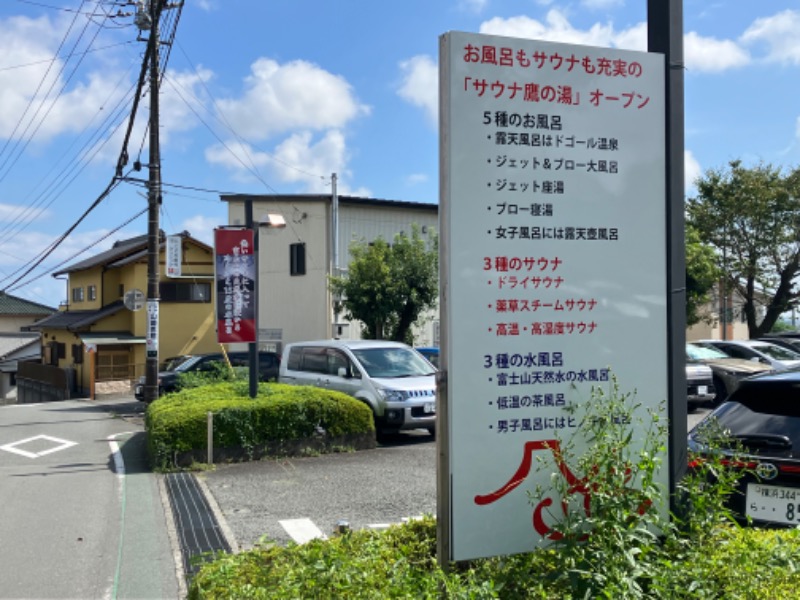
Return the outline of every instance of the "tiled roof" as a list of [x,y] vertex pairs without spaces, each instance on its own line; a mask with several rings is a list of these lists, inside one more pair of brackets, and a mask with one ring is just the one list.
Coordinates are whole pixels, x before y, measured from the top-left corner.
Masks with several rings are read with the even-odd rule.
[[57,309],[33,302],[2,292],[0,292],[0,315],[46,315],[55,312]]
[[98,310],[83,310],[61,311],[36,322],[29,326],[29,329],[37,331],[44,329],[62,329],[72,331],[76,331],[84,327],[87,327],[108,316],[115,314],[124,308],[123,300],[118,300]]
[[[111,268],[119,267],[137,260],[143,260],[147,258],[148,242],[147,236],[143,235],[128,239],[115,242],[112,248],[79,262],[73,264],[59,271],[52,273],[53,276],[61,275],[92,268],[98,266],[105,266]],[[210,250],[211,248],[202,242],[191,237],[188,231],[182,231],[179,235],[191,241],[197,245]],[[166,238],[164,231],[160,231],[160,245],[164,246]]]
[[56,276],[87,269],[97,266],[109,264],[127,256],[147,248],[147,236],[140,236],[115,242],[112,248],[79,262],[69,266],[59,271],[52,273],[54,277]]

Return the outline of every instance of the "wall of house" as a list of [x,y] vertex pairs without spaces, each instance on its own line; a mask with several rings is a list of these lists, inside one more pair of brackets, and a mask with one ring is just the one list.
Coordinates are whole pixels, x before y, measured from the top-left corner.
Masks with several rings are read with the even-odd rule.
[[[101,289],[102,283],[102,269],[99,267],[70,273],[69,280],[69,287],[67,301],[70,310],[95,310],[101,308],[103,305]],[[91,301],[89,291],[92,286],[96,297]],[[83,298],[75,296],[75,290],[80,290]]]
[[23,327],[26,327],[43,318],[48,315],[41,314],[43,315],[6,315],[0,316],[0,333],[17,333],[21,331]]

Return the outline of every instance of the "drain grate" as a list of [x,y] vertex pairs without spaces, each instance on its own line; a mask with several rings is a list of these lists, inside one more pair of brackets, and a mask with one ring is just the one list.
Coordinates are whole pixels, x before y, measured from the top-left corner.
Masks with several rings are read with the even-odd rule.
[[211,554],[221,551],[230,552],[231,548],[225,539],[220,526],[210,506],[194,476],[186,473],[171,473],[166,475],[166,486],[180,544],[184,571],[189,579],[199,570],[201,563],[213,559]]

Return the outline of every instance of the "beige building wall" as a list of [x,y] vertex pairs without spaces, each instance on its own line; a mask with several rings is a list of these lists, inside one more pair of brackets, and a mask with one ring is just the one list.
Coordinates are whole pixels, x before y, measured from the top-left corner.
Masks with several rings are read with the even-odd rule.
[[[258,222],[265,213],[281,214],[287,223],[284,229],[261,228],[259,236],[259,313],[260,347],[264,349],[281,349],[283,344],[298,341],[336,337],[359,339],[361,331],[360,323],[347,324],[334,330],[333,297],[328,290],[328,277],[333,271],[333,242],[331,197],[305,197],[296,201],[289,197],[253,196],[253,221]],[[339,266],[345,269],[349,262],[349,248],[352,241],[362,239],[370,242],[380,237],[391,242],[399,232],[411,233],[412,224],[417,224],[424,232],[423,236],[432,236],[438,227],[438,213],[430,208],[417,209],[399,202],[397,207],[340,201],[338,246]],[[305,243],[306,275],[290,275],[290,246],[299,243]],[[418,330],[418,345],[433,345],[439,313],[433,313],[421,320],[423,324]],[[244,202],[229,200],[229,224],[241,226],[245,224]],[[346,323],[340,315],[337,322]]]

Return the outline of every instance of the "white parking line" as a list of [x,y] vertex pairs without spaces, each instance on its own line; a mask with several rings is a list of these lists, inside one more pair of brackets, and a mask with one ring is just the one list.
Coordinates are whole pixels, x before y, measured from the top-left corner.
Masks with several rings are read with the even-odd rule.
[[[39,435],[12,443],[0,446],[0,450],[17,454],[25,457],[34,459],[77,445],[77,442],[66,440],[45,435]],[[17,447],[28,443],[38,441],[45,440],[57,445],[38,452],[30,452]]]
[[327,537],[310,519],[305,518],[301,519],[282,520],[278,522],[294,541],[299,544],[303,544],[313,539],[327,539]]

